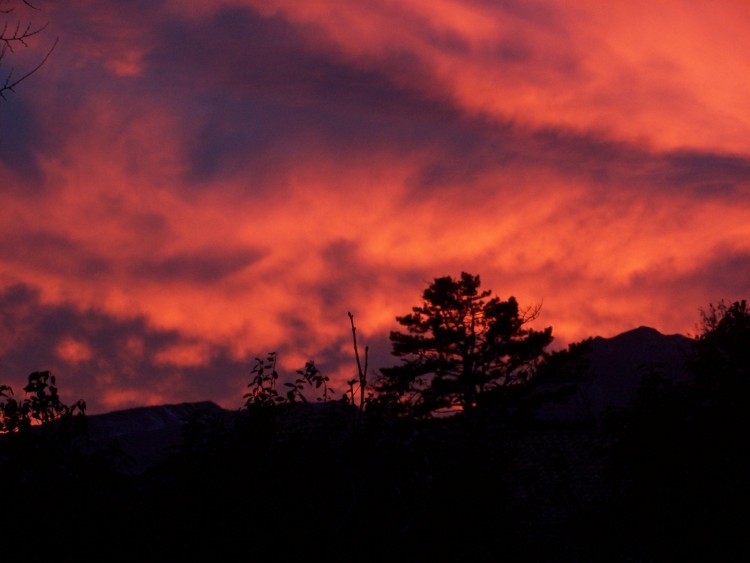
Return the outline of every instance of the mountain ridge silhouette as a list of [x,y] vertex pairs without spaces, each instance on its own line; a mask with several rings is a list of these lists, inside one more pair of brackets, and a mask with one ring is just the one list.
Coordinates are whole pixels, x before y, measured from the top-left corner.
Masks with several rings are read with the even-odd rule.
[[[680,334],[664,334],[652,327],[640,326],[611,337],[593,337],[588,355],[589,366],[576,391],[567,402],[545,404],[537,413],[540,419],[550,421],[579,421],[600,416],[607,408],[624,408],[635,398],[644,373],[656,371],[674,381],[686,380],[685,363],[693,348],[693,339]],[[89,434],[94,443],[101,445],[116,442],[134,462],[130,470],[137,474],[166,458],[170,448],[179,443],[182,428],[190,416],[198,412],[213,415],[227,414],[233,412],[211,401],[201,401],[128,408],[88,416]]]

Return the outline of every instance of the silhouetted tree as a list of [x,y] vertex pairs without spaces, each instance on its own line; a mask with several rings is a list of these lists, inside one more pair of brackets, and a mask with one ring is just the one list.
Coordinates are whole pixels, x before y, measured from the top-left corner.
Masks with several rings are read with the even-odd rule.
[[551,326],[538,332],[525,326],[539,314],[540,306],[521,310],[514,296],[505,301],[493,295],[490,290],[480,290],[480,277],[463,272],[458,280],[449,276],[436,278],[424,292],[422,306],[413,307],[412,313],[395,318],[408,332],[391,331],[392,354],[403,359],[402,365],[382,369],[377,388],[381,397],[389,397],[414,414],[428,415],[442,409],[460,408],[465,411],[474,410],[480,397],[492,389],[524,383],[530,378],[545,349],[553,339]]
[[55,376],[48,371],[32,372],[28,377],[28,384],[24,387],[25,397],[22,401],[15,398],[12,388],[6,385],[0,385],[0,433],[22,433],[30,431],[32,427],[47,425],[57,420],[85,414],[86,405],[84,401],[80,400],[70,406],[62,402],[59,396]]
[[592,421],[593,417],[591,409],[589,391],[593,378],[590,368],[590,356],[592,348],[593,338],[589,337],[583,340],[571,343],[564,349],[545,354],[536,371],[530,386],[526,386],[524,403],[518,406],[534,411],[545,405],[549,406],[555,404],[562,405],[567,403],[572,405],[575,410],[573,413],[578,421]]
[[750,462],[746,450],[746,430],[750,421],[747,396],[750,389],[750,314],[745,301],[722,302],[703,311],[693,354],[687,365],[691,380],[675,382],[657,370],[644,376],[635,402],[628,408],[610,415],[604,422],[612,437],[611,466],[621,497],[613,506],[621,516],[620,524],[632,545],[640,550],[639,560],[675,559],[739,561],[748,559],[745,522],[736,515],[746,509],[750,499]]
[[743,300],[728,304],[722,301],[717,305],[710,304],[707,311],[702,311],[701,331],[696,337],[696,351],[689,366],[703,395],[724,409],[741,406],[744,412],[750,385],[750,311],[747,307],[747,302]]
[[[26,14],[29,10],[39,10],[29,0],[0,0],[0,48],[0,66],[20,47],[29,48],[29,41],[47,28],[47,24],[39,25],[34,25],[31,20]],[[45,63],[58,43],[56,39],[41,61],[32,68],[23,72],[19,75],[12,66],[0,79],[0,97],[6,99],[6,92],[15,92],[15,87],[39,70]]]
[[7,479],[27,482],[43,496],[44,491],[58,493],[62,487],[80,473],[86,450],[85,403],[81,400],[70,406],[61,401],[55,382],[55,377],[48,371],[30,373],[23,400],[16,398],[10,386],[0,385],[0,471]]

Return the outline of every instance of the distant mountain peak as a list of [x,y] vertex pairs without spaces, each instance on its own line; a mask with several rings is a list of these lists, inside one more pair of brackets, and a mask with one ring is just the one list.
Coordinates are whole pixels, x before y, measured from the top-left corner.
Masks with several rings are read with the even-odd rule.
[[135,474],[141,473],[166,458],[170,447],[180,442],[183,425],[192,415],[200,413],[214,415],[226,412],[223,408],[210,400],[191,403],[167,404],[137,407],[114,411],[108,413],[87,416],[89,436],[93,443],[105,448],[110,444],[117,444],[134,463],[126,471]]
[[692,339],[682,334],[665,334],[652,327],[642,325],[636,328],[628,330],[611,337],[604,337],[598,336],[593,339],[597,346],[613,347],[630,346],[661,346],[665,341],[677,342],[680,347],[688,346]]
[[610,337],[606,337],[598,336],[593,339],[596,341],[609,341],[633,339],[654,338],[666,336],[658,330],[652,327],[641,325],[641,326],[622,332]]
[[663,333],[652,327],[643,325],[631,330],[622,334],[626,334],[630,333],[632,334],[647,335],[663,335]]
[[686,362],[694,348],[694,340],[686,336],[678,334],[666,335],[652,327],[640,326],[608,338],[599,336],[592,339],[590,350],[588,354],[589,366],[576,395],[565,409],[552,409],[555,416],[562,417],[583,414],[587,416],[599,416],[609,407],[626,407],[635,399],[644,373],[655,371],[674,381],[683,381],[687,379]]

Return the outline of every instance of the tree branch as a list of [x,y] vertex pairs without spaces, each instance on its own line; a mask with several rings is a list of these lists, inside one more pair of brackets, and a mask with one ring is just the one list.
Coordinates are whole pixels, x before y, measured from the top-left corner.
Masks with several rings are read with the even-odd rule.
[[[30,21],[23,29],[19,19],[14,28],[6,20],[0,32],[0,65],[8,53],[14,53],[14,47],[20,45],[24,47],[28,47],[28,40],[42,32],[48,27],[48,23],[34,29]],[[18,78],[14,78],[14,68],[11,68],[4,80],[0,84],[0,98],[7,100],[5,92],[15,92],[15,87],[35,73],[45,64],[58,44],[59,38],[56,38],[52,46],[40,62],[33,68]],[[5,9],[0,9],[0,14],[9,14],[15,9],[12,7]],[[23,4],[34,10],[39,10],[27,0],[22,0]]]
[[21,77],[15,80],[12,80],[13,68],[8,74],[4,83],[0,88],[0,95],[4,100],[7,99],[5,95],[5,91],[15,92],[14,88],[19,84],[28,78],[40,69],[46,62],[58,44],[59,38],[57,38],[50,49],[40,63]]
[[[361,413],[364,409],[365,399],[366,377],[368,366],[368,355],[369,347],[365,347],[365,366],[363,370],[360,360],[356,335],[356,330],[353,319],[354,318],[352,313],[348,311],[348,317],[349,315],[352,330],[354,350],[358,369],[358,373],[360,388],[360,400],[359,409]],[[352,401],[355,399],[352,396]]]

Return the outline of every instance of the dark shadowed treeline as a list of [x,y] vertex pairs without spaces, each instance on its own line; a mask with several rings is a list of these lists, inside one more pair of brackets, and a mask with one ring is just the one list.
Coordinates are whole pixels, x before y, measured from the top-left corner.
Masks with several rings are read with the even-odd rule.
[[[744,449],[749,366],[750,316],[744,301],[712,307],[705,315],[683,378],[675,382],[661,365],[645,366],[637,398],[628,406],[609,409],[602,415],[563,420],[540,417],[540,405],[564,401],[584,387],[592,343],[588,340],[542,358],[532,373],[510,386],[498,385],[470,407],[448,416],[424,416],[424,409],[393,408],[392,395],[380,401],[377,390],[360,394],[352,379],[350,392],[341,397],[311,362],[289,379],[277,372],[275,353],[258,360],[250,372],[244,406],[236,411],[187,406],[180,436],[159,461],[137,472],[116,440],[98,443],[87,430],[85,405],[62,406],[50,375],[33,374],[22,398],[3,387],[0,408],[5,433],[0,438],[0,465],[4,486],[0,516],[3,555],[8,558],[111,561],[170,560],[184,556],[222,561],[238,554],[250,560],[322,559],[332,561],[416,561],[456,559],[466,561],[593,561],[738,560],[747,556],[744,510],[750,498]],[[447,386],[453,398],[466,402],[465,387]],[[359,362],[358,384],[367,385],[366,362]]]

